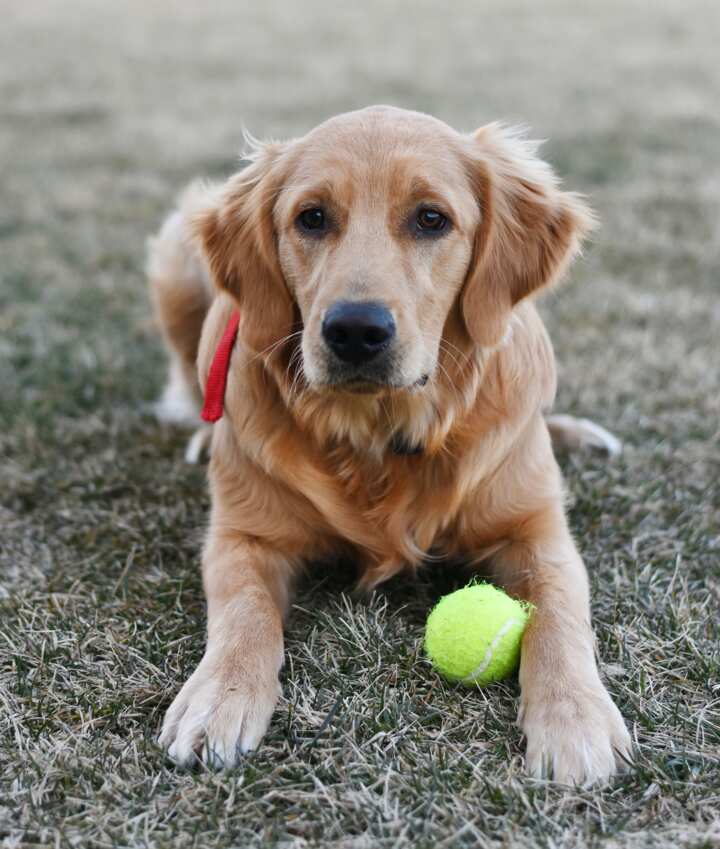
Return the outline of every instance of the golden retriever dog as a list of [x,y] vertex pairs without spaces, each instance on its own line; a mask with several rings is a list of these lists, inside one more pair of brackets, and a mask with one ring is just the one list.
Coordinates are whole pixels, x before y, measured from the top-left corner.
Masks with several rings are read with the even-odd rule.
[[[387,107],[374,107],[333,118],[295,141],[256,144],[247,167],[220,186],[192,185],[150,246],[149,277],[155,307],[171,357],[170,383],[160,409],[169,418],[196,414],[221,340],[229,359],[221,418],[212,426],[210,472],[212,507],[202,563],[208,622],[206,652],[167,712],[160,740],[175,763],[232,766],[261,743],[280,693],[278,674],[283,662],[283,622],[302,563],[324,562],[352,552],[366,589],[427,562],[462,559],[535,608],[521,648],[519,723],[526,737],[528,773],[574,784],[606,779],[630,756],[630,736],[600,677],[595,659],[586,570],[566,522],[562,480],[551,441],[617,449],[612,437],[590,422],[564,417],[544,419],[556,389],[553,350],[532,298],[560,278],[594,222],[579,196],[560,190],[551,169],[536,156],[536,145],[494,123],[465,136],[428,115]],[[226,328],[239,317],[238,337],[230,350]]]

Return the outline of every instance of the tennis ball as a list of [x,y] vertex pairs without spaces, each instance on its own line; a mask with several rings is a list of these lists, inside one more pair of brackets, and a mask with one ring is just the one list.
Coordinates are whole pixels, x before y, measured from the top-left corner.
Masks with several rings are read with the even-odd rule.
[[469,585],[442,598],[430,613],[426,625],[425,650],[435,669],[448,680],[471,686],[476,685],[483,686],[507,677],[516,669],[520,656],[521,641],[532,606],[511,598],[501,590],[489,584],[479,583]]

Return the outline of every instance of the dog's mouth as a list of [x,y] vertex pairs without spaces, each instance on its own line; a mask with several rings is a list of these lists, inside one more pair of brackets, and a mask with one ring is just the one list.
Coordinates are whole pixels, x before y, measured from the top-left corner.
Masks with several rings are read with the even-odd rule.
[[310,368],[304,367],[307,360],[303,350],[303,369],[310,389],[322,393],[351,396],[382,396],[419,391],[429,383],[433,371],[425,371],[419,374],[407,374],[403,362],[403,358],[395,351],[374,358],[369,362],[357,363],[343,362],[335,356],[330,356],[324,351],[319,355],[310,350],[309,354]]
[[381,394],[389,388],[389,383],[381,382],[364,379],[356,379],[334,384],[330,387],[335,391],[342,393],[365,395],[374,395]]
[[374,396],[406,391],[416,391],[422,388],[428,383],[429,375],[425,374],[412,383],[399,383],[391,381],[366,377],[358,377],[328,382],[321,387],[325,390],[334,393],[369,396]]

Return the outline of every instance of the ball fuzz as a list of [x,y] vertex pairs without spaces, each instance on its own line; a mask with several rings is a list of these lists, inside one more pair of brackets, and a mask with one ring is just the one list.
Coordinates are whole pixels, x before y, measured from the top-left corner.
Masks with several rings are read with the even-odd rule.
[[489,584],[473,584],[443,597],[430,613],[426,625],[425,650],[435,669],[448,680],[470,686],[483,686],[507,677],[517,668],[520,656],[521,641],[532,606],[511,598],[501,590]]

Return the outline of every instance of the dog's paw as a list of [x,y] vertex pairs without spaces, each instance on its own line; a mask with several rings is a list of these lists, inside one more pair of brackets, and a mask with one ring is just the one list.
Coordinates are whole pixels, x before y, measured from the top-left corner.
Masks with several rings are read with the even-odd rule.
[[546,417],[546,422],[554,445],[557,449],[570,451],[585,450],[595,450],[603,452],[610,457],[616,457],[622,453],[622,443],[611,433],[596,423],[590,420],[562,414],[554,414]]
[[178,425],[188,427],[199,427],[203,425],[200,416],[199,400],[184,374],[180,362],[176,356],[171,356],[168,381],[161,397],[153,406],[153,411],[158,421],[162,423]]
[[201,760],[213,768],[229,768],[238,764],[244,755],[258,746],[267,729],[280,694],[280,685],[276,674],[251,676],[241,671],[232,681],[217,674],[217,666],[204,659],[174,700],[165,717],[159,743],[177,765],[187,767],[195,765]]
[[620,713],[603,687],[599,686],[590,690],[579,689],[575,692],[562,695],[535,693],[523,700],[518,721],[527,739],[526,770],[534,777],[552,779],[560,783],[574,785],[588,785],[607,780],[631,760],[631,739]]
[[186,462],[190,464],[198,464],[205,458],[209,457],[212,434],[212,427],[204,426],[196,430],[188,442],[186,448],[184,457]]

